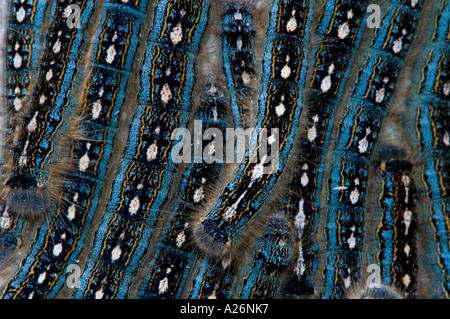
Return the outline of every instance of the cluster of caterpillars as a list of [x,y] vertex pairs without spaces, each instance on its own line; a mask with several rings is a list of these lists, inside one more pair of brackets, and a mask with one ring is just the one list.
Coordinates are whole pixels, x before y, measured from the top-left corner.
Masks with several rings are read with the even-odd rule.
[[[314,0],[103,0],[10,0],[6,14],[2,68],[2,167],[0,209],[0,281],[2,298],[386,298],[450,297],[449,201],[450,95],[450,3],[446,0],[392,0],[388,1]],[[202,154],[214,154],[226,128],[252,132],[241,163],[210,162],[182,154],[191,162],[174,162],[172,155],[177,143],[176,129],[192,130],[199,122],[207,144]],[[368,277],[366,269],[379,269]],[[268,154],[277,158],[267,165]],[[267,156],[260,156],[264,144]],[[75,277],[68,271],[78,269]]]

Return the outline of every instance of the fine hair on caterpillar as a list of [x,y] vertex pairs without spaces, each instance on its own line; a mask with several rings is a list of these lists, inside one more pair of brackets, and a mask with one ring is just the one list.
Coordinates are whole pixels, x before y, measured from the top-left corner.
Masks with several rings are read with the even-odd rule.
[[[8,180],[3,186],[1,192],[1,197],[5,200],[5,204],[12,213],[16,213],[24,217],[32,219],[53,210],[60,201],[60,196],[59,191],[65,180],[78,171],[70,153],[71,146],[81,141],[86,141],[85,135],[82,131],[82,126],[85,116],[71,116],[66,127],[68,134],[58,133],[59,138],[54,139],[55,149],[59,150],[48,160],[46,166],[40,169],[30,169],[26,168],[18,171],[13,170]],[[89,139],[89,141],[96,142],[108,142]],[[6,171],[11,171],[10,167],[6,165]],[[27,180],[27,176],[33,176],[31,180]],[[33,184],[35,179],[39,183]]]
[[[242,277],[244,278],[240,293],[240,298],[273,298],[277,296],[280,291],[279,282],[283,282],[287,271],[292,263],[292,250],[293,236],[292,229],[289,222],[282,216],[276,214],[266,219],[266,223],[263,235],[257,242],[256,246],[252,250],[253,261],[242,270]],[[253,286],[257,283],[257,289]],[[252,277],[256,276],[256,280]]]
[[395,287],[386,285],[376,285],[372,287],[360,287],[356,286],[353,286],[345,291],[346,299],[404,299],[402,292]]
[[224,77],[224,81],[227,83],[233,117],[233,121],[236,127],[248,127],[253,121],[253,105],[252,101],[256,92],[256,80],[258,73],[255,66],[257,61],[256,56],[259,56],[258,50],[255,46],[255,41],[262,42],[255,39],[257,31],[263,29],[263,27],[254,26],[258,14],[253,6],[248,5],[248,1],[225,1],[222,5],[221,15],[220,36],[220,41],[222,49],[222,62]]
[[[279,258],[289,257],[284,254],[277,255],[276,250],[268,250],[274,253],[273,259],[265,265],[258,262],[254,264],[253,258],[263,258],[255,249],[261,249],[266,245],[273,245],[282,247],[287,244],[292,243],[292,237],[288,235],[289,239],[286,241],[283,236],[287,234],[285,230],[290,228],[289,223],[282,217],[275,212],[274,216],[261,217],[259,234],[253,234],[258,237],[262,234],[266,234],[266,240],[256,240],[256,237],[250,244],[250,240],[245,240],[234,247],[225,254],[218,256],[212,256],[209,254],[204,254],[204,251],[199,251],[201,263],[202,265],[207,264],[208,268],[211,272],[217,271],[214,278],[207,277],[208,282],[214,282],[214,288],[210,295],[206,295],[204,291],[201,295],[189,295],[190,298],[194,297],[197,298],[214,297],[225,284],[234,291],[232,296],[229,295],[221,297],[242,297],[242,290],[244,282],[243,280],[244,272],[242,267],[246,266],[247,271],[251,271],[252,264],[257,266],[255,275],[260,271],[259,275],[264,282],[259,293],[263,294],[268,293],[267,298],[276,297],[271,295],[272,292],[278,290],[278,283],[283,282],[289,265],[282,263],[276,267],[276,260],[281,261]],[[284,234],[280,238],[269,235],[274,231]],[[258,271],[259,265],[263,267]],[[228,276],[234,276],[229,278],[227,279]]]
[[[238,273],[238,264],[235,260],[225,257],[221,259],[213,258],[201,255],[196,260],[195,265],[198,266],[190,275],[187,280],[185,289],[186,291],[184,296],[188,298],[194,298],[198,299],[203,298],[225,298],[230,297],[230,290],[233,288],[235,280],[234,276]],[[204,285],[209,283],[213,285],[212,289],[205,289]],[[200,285],[200,289],[196,288]]]
[[[234,247],[226,247],[222,245],[214,245],[216,242],[209,239],[208,235],[198,227],[199,218],[209,206],[214,203],[216,195],[223,189],[223,181],[219,184],[212,188],[205,188],[205,200],[200,203],[200,206],[187,206],[193,211],[189,216],[189,223],[191,226],[191,243],[196,249],[197,253],[205,257],[209,256],[214,260],[222,260],[227,258],[234,259],[242,257],[244,252],[248,251],[252,247],[254,239],[260,236],[264,229],[266,222],[264,217],[267,213],[263,211],[261,218],[257,220],[250,226],[251,228],[239,241]],[[225,166],[222,170],[226,171],[229,166],[235,166],[232,164],[222,164]],[[198,248],[199,241],[203,246],[204,250]],[[270,209],[266,209],[267,212]]]
[[[7,255],[2,255],[3,253],[2,251],[0,254],[1,259],[0,264],[0,291],[3,290],[3,289],[8,282],[9,278],[15,267],[15,264],[17,260],[24,251],[24,247],[21,243],[20,246],[15,247],[13,252],[7,252]],[[0,250],[4,249],[0,246]]]
[[19,214],[20,216],[33,219],[52,209],[57,201],[58,195],[58,189],[61,184],[61,177],[51,174],[47,171],[28,169],[19,169],[11,173],[8,180],[2,185],[2,189],[0,193],[1,198],[5,201],[5,205],[11,213]]
[[[5,41],[2,103],[3,139],[2,173],[0,192],[0,277],[1,299],[36,298],[220,298],[438,298],[450,296],[450,261],[448,257],[449,134],[447,104],[450,94],[448,41],[450,17],[448,1],[403,0],[377,1],[325,0],[167,0],[155,1],[13,0],[5,2],[4,23],[11,32]],[[206,160],[220,156],[220,136],[209,127],[225,133],[226,127],[263,129],[280,128],[280,172],[259,175],[261,167],[249,161],[256,156],[249,151],[245,163]],[[39,191],[31,218],[18,212],[20,205],[5,183],[25,183],[36,176]],[[176,128],[188,129],[192,137],[185,143],[201,149],[201,154],[192,152],[185,162],[177,163],[169,157],[177,142],[169,138]],[[65,52],[68,66],[56,68],[47,57],[57,43],[68,44],[71,31],[81,35],[81,45]],[[83,7],[79,29],[67,28],[55,10],[67,16],[72,3]],[[58,97],[48,114],[35,108],[41,94],[51,98],[50,85],[61,79],[62,86],[55,89]],[[17,167],[25,143],[29,141],[27,164],[21,176],[11,168]],[[26,20],[35,13],[36,20],[21,24],[16,30],[33,31],[34,37],[14,30],[24,15]],[[372,6],[377,6],[383,23],[373,28]],[[412,169],[393,171],[396,161],[409,161]],[[5,206],[8,194],[15,207]],[[69,270],[73,265],[79,270],[75,277]],[[11,170],[16,176],[7,182]],[[22,198],[30,195],[25,187]]]
[[267,223],[267,219],[274,214],[268,206],[261,214],[261,216],[250,225],[248,230],[242,235],[238,242],[233,246],[227,246],[217,242],[199,226],[198,214],[202,214],[209,206],[207,201],[203,205],[203,209],[199,209],[197,214],[192,214],[192,220],[190,223],[192,225],[192,234],[193,240],[196,244],[196,246],[201,245],[202,249],[197,249],[199,254],[204,254],[213,258],[217,258],[222,259],[227,257],[232,259],[239,258],[243,256],[242,252],[251,251],[251,249],[254,244],[254,239],[258,238],[264,231]]
[[[163,207],[169,213],[167,218],[161,220],[158,224],[159,231],[157,236],[160,238],[156,246],[156,253],[152,252],[149,256],[157,256],[152,258],[150,270],[147,274],[139,293],[144,296],[157,297],[167,297],[179,295],[184,287],[177,284],[171,286],[166,283],[182,276],[188,276],[187,272],[182,265],[191,263],[196,251],[188,224],[192,217],[192,213],[201,208],[205,201],[213,197],[212,192],[216,192],[224,171],[224,163],[210,163],[203,161],[195,161],[191,160],[189,164],[179,164],[178,169],[182,176],[177,176],[173,178],[182,182],[180,188],[172,190],[172,196],[178,196],[177,200]],[[197,112],[193,119],[202,119],[202,128],[208,128],[216,126],[221,127],[227,126],[225,98],[222,92],[222,85],[213,74],[208,74],[201,77],[197,83],[194,98],[194,108]],[[160,267],[169,267],[169,271],[166,276],[160,273]],[[178,260],[177,265],[167,264],[173,258]],[[154,284],[154,280],[160,281],[159,286]],[[152,277],[153,284],[147,284]],[[194,125],[191,120],[190,126]],[[171,207],[173,211],[169,212]]]
[[[0,91],[0,95],[6,103],[3,107],[7,113],[3,114],[5,122],[4,124],[7,134],[2,140],[6,140],[6,148],[3,147],[4,150],[12,150],[12,146],[7,144],[15,145],[19,131],[18,131],[26,111],[29,107],[30,101],[30,92],[35,85],[39,68],[38,66],[44,46],[38,45],[45,40],[45,32],[39,32],[47,29],[52,19],[43,19],[44,16],[50,14],[50,5],[45,1],[34,1],[35,6],[38,3],[44,7],[39,10],[21,11],[22,5],[24,1],[21,3],[15,3],[7,10],[2,10],[2,21],[6,21],[6,27],[2,29],[1,39],[0,43],[5,43],[5,47],[1,48],[2,61],[6,62],[4,66],[0,71],[2,79],[5,79],[5,84]],[[3,3],[2,8],[8,8],[7,4]]]
[[[272,9],[268,30],[270,39],[265,47],[265,53],[271,57],[262,62],[265,67],[263,78],[267,79],[260,89],[267,90],[258,103],[258,112],[256,124],[257,129],[282,126],[285,121],[294,119],[283,133],[281,138],[280,156],[282,163],[281,168],[285,164],[292,146],[292,139],[295,135],[302,102],[300,91],[303,86],[295,87],[295,93],[288,93],[288,86],[294,83],[303,84],[303,82],[298,83],[305,75],[306,71],[301,63],[306,53],[292,43],[298,37],[302,37],[304,28],[309,28],[309,23],[302,25],[303,29],[297,27],[298,16],[305,4],[301,3],[289,4],[278,2],[274,5],[279,7],[279,11]],[[265,175],[259,174],[261,168],[248,161],[239,167],[239,169],[221,194],[218,203],[201,216],[194,232],[200,245],[204,245],[213,254],[219,254],[222,249],[235,245],[244,231],[240,228],[246,228],[253,223],[255,218],[261,211],[270,194],[270,190],[274,189],[281,174],[276,172]],[[282,80],[286,86],[275,86],[275,81]],[[277,38],[277,34],[284,34],[286,38]],[[290,49],[294,50],[293,55],[286,53]],[[271,69],[268,65],[270,61],[274,62]],[[262,186],[267,184],[267,189],[261,190]],[[285,115],[286,104],[290,107]],[[280,29],[283,24],[288,24],[285,28]],[[287,21],[294,21],[295,27],[291,27],[292,22]],[[281,108],[275,109],[278,102]],[[273,45],[276,49],[272,50]]]

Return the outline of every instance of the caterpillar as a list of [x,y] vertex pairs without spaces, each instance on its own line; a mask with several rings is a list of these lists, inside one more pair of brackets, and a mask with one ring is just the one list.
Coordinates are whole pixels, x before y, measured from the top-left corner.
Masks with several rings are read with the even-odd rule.
[[[185,172],[179,189],[180,199],[174,209],[173,217],[169,218],[166,228],[160,237],[155,259],[152,264],[141,289],[140,295],[146,298],[181,298],[190,266],[195,260],[195,248],[192,244],[192,235],[190,231],[190,225],[194,211],[200,207],[210,194],[210,189],[214,189],[225,166],[214,162],[204,162],[206,158],[199,163],[193,159]],[[207,82],[201,94],[198,116],[203,125],[204,138],[208,138],[208,130],[213,129],[219,133],[224,131],[227,126],[225,102],[223,93],[216,82]],[[213,139],[215,133],[211,133]]]
[[[42,42],[41,30],[46,28],[45,16],[51,14],[50,9],[54,10],[47,1],[31,1],[23,2],[15,1],[9,8],[6,36],[7,43],[6,47],[5,84],[5,96],[6,102],[5,117],[7,135],[4,144],[9,146],[14,145],[14,136],[18,133],[20,121],[19,119],[24,109],[28,109],[27,102],[27,92],[36,80],[34,71],[37,70],[40,59],[42,47],[41,40]],[[8,159],[4,159],[4,163],[8,163]],[[4,152],[3,156],[9,155]]]
[[280,284],[283,280],[283,272],[288,266],[291,260],[292,231],[290,225],[285,218],[273,217],[267,221],[267,227],[259,243],[257,243],[257,248],[254,254],[254,258],[251,269],[243,271],[243,285],[240,292],[239,297],[245,299],[260,299],[273,298],[278,295],[280,288]]
[[382,215],[378,229],[377,234],[379,238],[379,244],[380,248],[377,256],[380,267],[381,282],[386,285],[392,285],[396,287],[409,298],[415,297],[417,292],[416,288],[417,274],[417,252],[415,235],[417,228],[417,218],[415,210],[416,190],[415,191],[414,181],[411,177],[412,164],[408,161],[392,160],[381,164],[381,173],[383,177],[383,186],[379,201],[382,208]]
[[251,87],[256,73],[255,64],[255,51],[254,53],[255,39],[254,18],[252,13],[242,3],[236,2],[230,4],[223,15],[222,21],[222,46],[223,66],[227,81],[227,85],[230,95],[230,99],[234,122],[236,128],[249,126],[246,119],[248,111],[247,102],[247,95],[251,95]]
[[420,65],[422,72],[421,80],[414,95],[414,99],[417,103],[415,124],[417,136],[417,148],[422,160],[421,176],[426,192],[427,201],[425,207],[430,213],[430,223],[433,228],[438,257],[438,263],[443,275],[441,286],[444,293],[448,299],[450,288],[448,255],[448,222],[449,202],[448,198],[449,180],[449,166],[448,162],[449,142],[449,84],[449,55],[450,51],[449,40],[450,9],[446,1],[439,5],[439,9],[434,17],[435,23],[433,33],[426,47],[427,58],[424,64]]
[[67,95],[71,89],[71,85],[75,75],[78,53],[80,55],[84,37],[83,28],[70,28],[67,23],[67,9],[71,4],[80,6],[82,25],[88,25],[93,11],[94,4],[89,1],[58,1],[54,10],[54,16],[48,30],[48,34],[43,55],[40,62],[39,73],[30,98],[31,105],[24,118],[20,129],[12,158],[12,165],[2,191],[2,195],[10,211],[31,216],[35,216],[47,211],[53,203],[55,190],[49,182],[51,167],[47,166],[50,153],[55,153],[53,139],[62,123],[62,116],[68,101]]
[[258,139],[258,145],[250,146],[245,159],[235,174],[233,178],[223,190],[216,204],[210,209],[199,217],[198,223],[194,227],[194,235],[199,247],[212,256],[223,254],[235,246],[239,239],[261,210],[271,190],[275,188],[281,175],[279,170],[274,169],[275,163],[270,163],[268,172],[263,173],[266,151],[260,160],[260,164],[254,162],[263,144],[260,135],[262,131],[271,130],[270,134],[278,135],[279,142],[279,150],[274,139],[272,146],[268,146],[266,150],[270,149],[279,156],[276,162],[282,169],[292,148],[292,139],[297,131],[298,121],[302,108],[302,86],[306,73],[306,66],[303,62],[307,54],[305,49],[308,45],[311,5],[308,1],[297,2],[285,1],[275,1],[271,9],[267,34],[267,42],[264,52],[263,73],[261,77],[260,98],[258,102],[254,139]]
[[[432,1],[419,0],[359,1],[337,0],[233,0],[81,1],[10,0],[0,16],[1,62],[1,120],[0,273],[1,298],[167,298],[171,299],[280,298],[356,298],[370,299],[449,298],[448,202],[449,90],[448,56],[450,7],[448,0]],[[233,131],[232,140],[224,137],[227,149],[219,148],[222,131]],[[218,161],[224,158],[234,159],[232,163]]]

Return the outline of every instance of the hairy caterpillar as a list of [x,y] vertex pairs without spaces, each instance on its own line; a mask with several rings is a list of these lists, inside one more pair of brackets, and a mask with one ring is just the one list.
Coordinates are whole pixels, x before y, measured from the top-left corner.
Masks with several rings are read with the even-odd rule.
[[325,232],[327,240],[327,261],[323,271],[325,278],[323,297],[328,298],[341,296],[344,288],[348,288],[359,279],[360,257],[364,250],[364,217],[368,177],[367,173],[373,148],[376,142],[396,87],[396,83],[419,27],[419,17],[423,8],[422,3],[405,3],[401,1],[392,1],[372,41],[367,49],[367,57],[359,71],[358,78],[348,99],[344,99],[344,109],[339,118],[339,126],[336,140],[327,152],[329,168],[326,177],[328,181],[328,189]]
[[114,184],[108,207],[97,232],[95,242],[82,276],[80,288],[74,297],[117,298],[125,297],[131,277],[136,270],[144,254],[161,208],[167,200],[168,187],[161,187],[171,183],[176,165],[170,158],[170,150],[172,146],[171,133],[178,127],[185,127],[190,113],[190,104],[194,78],[192,75],[197,51],[206,25],[206,18],[210,1],[160,1],[156,7],[143,66],[140,76],[141,87],[138,98],[139,106],[132,122],[124,157]]
[[[270,12],[269,25],[267,32],[267,41],[264,53],[263,69],[261,77],[260,96],[257,113],[255,117],[255,138],[261,142],[260,132],[271,129],[270,134],[279,134],[279,150],[275,142],[271,147],[272,155],[276,153],[279,157],[276,164],[282,169],[286,163],[292,148],[292,140],[297,130],[298,122],[303,104],[302,88],[306,73],[306,66],[305,61],[307,54],[306,49],[308,45],[311,8],[309,1],[296,2],[286,1],[275,1]],[[255,160],[261,147],[260,143],[250,147],[246,157],[233,178],[223,190],[216,204],[200,217],[198,223],[194,228],[194,235],[199,246],[210,255],[222,255],[235,246],[247,227],[254,222],[255,217],[260,213],[270,193],[275,187],[281,175],[280,171],[274,168],[274,163],[270,163],[268,172],[263,173],[265,161],[262,157],[259,164]]]
[[[111,1],[104,1],[102,11],[102,18],[95,36],[97,40],[94,45],[94,53],[90,62],[92,66],[84,91],[84,98],[76,109],[75,116],[83,120],[77,122],[76,132],[67,143],[70,169],[63,181],[58,203],[51,211],[51,219],[43,224],[38,231],[39,235],[32,244],[33,249],[22,261],[23,265],[3,292],[3,298],[43,297],[49,294],[57,294],[66,279],[62,275],[67,264],[75,264],[84,243],[96,210],[106,171],[112,150],[112,144],[118,125],[118,116],[124,102],[128,79],[137,51],[136,41],[146,16],[137,12],[123,12],[124,6]],[[141,0],[139,9],[144,13],[146,9],[147,2]]]

